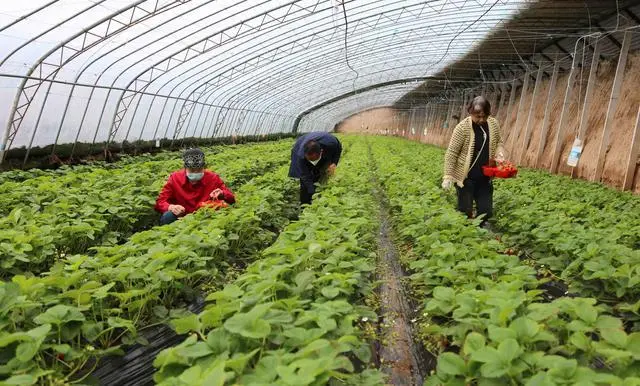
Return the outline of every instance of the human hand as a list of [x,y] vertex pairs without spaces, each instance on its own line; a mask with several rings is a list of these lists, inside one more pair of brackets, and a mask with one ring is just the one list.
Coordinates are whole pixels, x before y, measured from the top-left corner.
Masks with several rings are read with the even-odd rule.
[[185,209],[183,206],[179,205],[169,205],[168,210],[174,214],[174,215],[179,216],[185,213]]
[[448,178],[444,178],[442,183],[442,187],[444,190],[448,190],[452,189],[454,185],[454,181]]
[[223,197],[223,191],[220,189],[218,188],[211,192],[210,197],[212,199],[220,199],[222,195]]
[[335,164],[330,164],[327,169],[327,174],[330,176],[334,175],[336,170],[337,165]]

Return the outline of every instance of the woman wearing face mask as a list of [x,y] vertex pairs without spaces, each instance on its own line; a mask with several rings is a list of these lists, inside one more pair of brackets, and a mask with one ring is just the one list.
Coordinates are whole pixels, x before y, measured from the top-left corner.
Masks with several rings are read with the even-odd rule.
[[155,210],[162,213],[160,221],[161,225],[172,223],[182,216],[196,211],[201,203],[208,200],[223,200],[230,204],[235,203],[235,197],[216,173],[205,169],[205,154],[199,149],[195,148],[186,150],[183,155],[184,169],[172,173],[156,201]]
[[333,174],[340,159],[342,150],[342,146],[339,140],[331,134],[324,132],[312,132],[298,138],[292,149],[289,177],[300,178],[300,202],[303,204],[310,204],[315,190],[315,183],[320,181],[325,177]]
[[458,209],[472,218],[475,201],[478,215],[485,215],[485,220],[492,216],[493,196],[493,187],[491,179],[483,174],[482,167],[488,165],[489,160],[503,161],[504,153],[498,120],[490,116],[491,108],[489,101],[481,96],[473,98],[467,110],[470,116],[460,122],[455,128],[445,156],[444,175],[442,185],[443,189],[450,189],[456,187],[458,199]]

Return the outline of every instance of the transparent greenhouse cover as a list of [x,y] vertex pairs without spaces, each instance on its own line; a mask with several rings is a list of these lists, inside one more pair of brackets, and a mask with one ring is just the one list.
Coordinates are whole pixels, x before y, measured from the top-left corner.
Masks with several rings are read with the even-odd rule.
[[[6,145],[12,147],[110,140],[114,141],[290,131],[300,113],[346,93],[395,80],[429,76],[463,55],[501,23],[509,19],[530,1],[506,0],[401,0],[351,0],[342,5],[341,0],[245,0],[2,0],[0,19],[0,117]],[[329,130],[342,119],[358,111],[377,106],[388,106],[417,85],[413,82],[372,89],[319,108],[303,118],[300,130]],[[346,49],[345,53],[345,12],[347,17]]]

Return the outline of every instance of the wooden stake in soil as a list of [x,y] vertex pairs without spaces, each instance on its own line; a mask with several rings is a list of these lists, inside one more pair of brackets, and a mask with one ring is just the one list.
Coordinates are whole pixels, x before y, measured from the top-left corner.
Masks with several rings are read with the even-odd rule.
[[578,55],[575,55],[573,59],[571,70],[568,78],[562,110],[560,117],[560,119],[556,133],[555,142],[552,160],[550,168],[550,173],[556,173],[558,169],[559,165],[560,150],[564,139],[564,129],[568,120],[570,103],[575,81],[578,73],[576,70],[576,59]]
[[550,121],[550,117],[553,104],[553,100],[555,96],[555,92],[560,65],[560,60],[559,62],[556,57],[556,62],[555,62],[549,90],[547,97],[547,103],[545,109],[545,113],[541,130],[540,139],[538,144],[537,153],[534,166],[539,168],[549,127]]
[[639,107],[630,149],[628,161],[626,169],[624,181],[623,186],[623,190],[631,190],[635,174],[638,157],[640,153],[640,107]]
[[518,162],[520,164],[522,163],[526,154],[529,144],[530,138],[533,122],[533,118],[535,105],[537,100],[541,82],[543,75],[543,71],[542,60],[538,64],[538,71],[536,77],[533,94],[527,119],[524,135],[523,134],[522,150],[521,150]]
[[616,111],[621,89],[621,87],[624,76],[628,53],[632,37],[632,32],[628,30],[624,33],[624,38],[620,53],[610,99],[600,144],[597,163],[593,181],[600,181],[602,176],[606,155],[608,150],[610,133]]
[[511,151],[514,156],[516,152],[517,140],[519,136],[521,124],[521,120],[523,116],[525,104],[524,101],[528,88],[530,75],[527,71],[524,76],[523,84],[520,96],[519,106],[517,112],[515,125],[513,127],[510,131],[510,141],[512,144]]

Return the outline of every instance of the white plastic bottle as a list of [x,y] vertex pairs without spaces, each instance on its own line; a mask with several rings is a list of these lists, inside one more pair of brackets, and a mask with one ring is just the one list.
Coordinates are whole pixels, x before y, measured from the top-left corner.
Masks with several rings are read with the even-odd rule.
[[583,148],[583,144],[581,139],[576,138],[574,141],[573,145],[568,157],[567,164],[568,166],[575,167],[577,166]]

